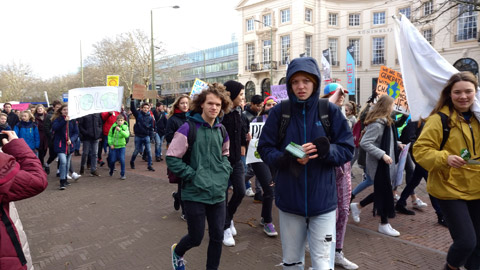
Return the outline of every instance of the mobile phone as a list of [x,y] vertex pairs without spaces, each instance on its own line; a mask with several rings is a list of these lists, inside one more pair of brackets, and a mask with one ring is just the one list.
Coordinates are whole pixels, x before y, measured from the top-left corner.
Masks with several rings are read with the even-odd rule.
[[8,139],[8,134],[0,133],[0,146],[3,146],[3,139],[5,139],[3,138]]

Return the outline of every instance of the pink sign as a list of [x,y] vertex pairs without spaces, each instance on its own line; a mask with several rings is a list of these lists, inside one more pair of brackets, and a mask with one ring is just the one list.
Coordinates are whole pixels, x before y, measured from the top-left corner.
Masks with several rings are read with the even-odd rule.
[[12,109],[23,111],[28,109],[30,104],[31,103],[23,103],[21,104],[12,104]]

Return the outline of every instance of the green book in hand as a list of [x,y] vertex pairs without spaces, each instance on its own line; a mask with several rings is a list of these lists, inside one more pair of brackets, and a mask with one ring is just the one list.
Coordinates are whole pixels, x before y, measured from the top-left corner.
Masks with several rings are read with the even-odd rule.
[[297,144],[293,142],[290,142],[285,149],[286,150],[291,154],[294,156],[298,158],[304,158],[306,155],[304,151],[303,150],[302,146]]

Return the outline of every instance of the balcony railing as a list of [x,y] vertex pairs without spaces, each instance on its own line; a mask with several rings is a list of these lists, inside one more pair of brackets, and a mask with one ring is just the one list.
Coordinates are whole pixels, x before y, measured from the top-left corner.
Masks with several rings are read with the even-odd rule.
[[253,72],[263,71],[267,71],[271,69],[277,69],[277,61],[268,61],[266,62],[254,63],[249,66],[251,67],[246,66],[245,68],[247,71],[249,70]]

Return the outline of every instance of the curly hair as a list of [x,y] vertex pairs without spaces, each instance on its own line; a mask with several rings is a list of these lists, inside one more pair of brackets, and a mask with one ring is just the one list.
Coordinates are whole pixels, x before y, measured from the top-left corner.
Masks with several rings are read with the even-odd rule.
[[195,96],[191,105],[190,110],[194,113],[198,113],[202,114],[203,110],[201,106],[206,100],[207,95],[212,94],[221,99],[222,104],[220,113],[218,117],[222,117],[225,114],[229,113],[232,106],[232,102],[230,98],[229,92],[227,92],[225,87],[221,84],[217,83],[208,84],[208,88],[204,90],[199,94]]
[[174,103],[173,103],[171,108],[172,108],[169,113],[168,112],[167,118],[169,118],[174,115],[175,109],[179,109],[179,105],[182,99],[185,98],[189,101],[189,105],[191,103],[191,99],[187,94],[183,94],[181,95],[175,99]]

